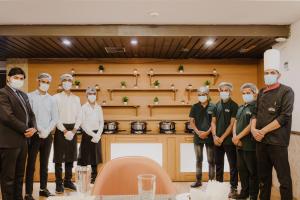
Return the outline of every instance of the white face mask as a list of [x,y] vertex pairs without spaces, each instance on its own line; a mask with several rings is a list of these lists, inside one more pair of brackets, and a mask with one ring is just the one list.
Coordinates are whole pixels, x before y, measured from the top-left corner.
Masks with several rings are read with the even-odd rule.
[[24,80],[18,80],[13,78],[11,79],[10,80],[10,86],[15,89],[21,89],[22,88],[24,84]]
[[228,100],[230,96],[230,93],[228,92],[220,92],[220,98],[223,100]]
[[270,74],[266,75],[264,75],[264,80],[266,85],[272,85],[276,83],[277,83],[278,75]]
[[206,102],[208,98],[207,96],[198,96],[198,100],[202,103]]
[[92,103],[94,103],[96,100],[96,95],[88,95],[88,100]]
[[72,88],[72,83],[68,81],[66,81],[62,83],[62,85],[63,89],[68,91],[69,90]]
[[252,94],[245,94],[242,96],[245,103],[249,103],[253,101],[254,101],[254,95]]
[[44,92],[47,92],[50,86],[49,84],[44,83],[40,83],[39,89]]

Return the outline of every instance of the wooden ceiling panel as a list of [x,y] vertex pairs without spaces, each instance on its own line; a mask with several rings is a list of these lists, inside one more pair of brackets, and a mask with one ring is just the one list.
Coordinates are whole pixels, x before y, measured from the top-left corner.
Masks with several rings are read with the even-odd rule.
[[[261,58],[264,51],[276,43],[274,37],[240,36],[238,37],[234,36],[206,37],[194,36],[190,37],[186,36],[145,36],[139,37],[117,36],[110,37],[106,36],[100,37],[87,37],[83,36],[77,37],[68,37],[72,44],[69,46],[64,45],[62,42],[64,38],[53,36],[2,36],[0,39],[0,59],[3,60],[9,58],[94,58],[155,58],[184,59],[193,58],[199,59],[222,58]],[[105,49],[107,47],[125,48],[125,52],[107,53]],[[212,46],[208,46],[204,43],[209,39],[215,40]],[[138,44],[135,46],[130,43],[132,38],[138,39]],[[241,53],[241,49],[250,49]]]

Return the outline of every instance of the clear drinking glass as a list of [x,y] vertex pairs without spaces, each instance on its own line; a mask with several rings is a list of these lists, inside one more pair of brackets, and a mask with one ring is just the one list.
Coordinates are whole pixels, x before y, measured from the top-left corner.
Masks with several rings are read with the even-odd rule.
[[142,175],[138,175],[138,191],[139,199],[142,200],[153,200],[155,199],[156,185],[156,176],[151,174],[140,174]]
[[89,166],[77,166],[76,169],[76,181],[77,189],[78,193],[82,195],[86,195],[88,194],[90,190],[91,172],[91,167]]

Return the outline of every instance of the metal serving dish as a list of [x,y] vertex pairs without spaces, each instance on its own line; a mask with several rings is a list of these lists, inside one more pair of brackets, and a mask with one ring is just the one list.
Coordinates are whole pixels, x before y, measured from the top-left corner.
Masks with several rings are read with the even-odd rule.
[[172,134],[176,132],[175,123],[176,122],[168,121],[162,121],[159,123],[160,133],[167,134]]
[[135,121],[131,122],[131,133],[134,134],[146,134],[147,130],[147,122],[141,121]]
[[104,124],[104,128],[103,133],[108,134],[114,134],[118,132],[118,127],[119,123],[116,121],[105,121]]

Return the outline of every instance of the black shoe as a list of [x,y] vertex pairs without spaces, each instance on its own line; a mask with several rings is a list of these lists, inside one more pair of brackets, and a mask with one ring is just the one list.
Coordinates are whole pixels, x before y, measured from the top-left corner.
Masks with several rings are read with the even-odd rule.
[[56,192],[57,194],[61,194],[64,193],[64,188],[62,184],[56,184]]
[[242,194],[234,194],[230,197],[231,199],[242,200],[248,200],[246,199],[250,196],[248,195],[247,195],[240,193]]
[[40,189],[39,193],[39,197],[40,196],[46,197],[55,196],[54,194],[50,193],[48,189],[47,188],[45,189]]
[[194,183],[190,186],[193,188],[201,187],[202,185],[202,183],[197,181],[197,182]]
[[237,196],[238,192],[237,194],[237,188],[231,188],[230,192],[228,196],[228,198],[232,198],[233,196]]
[[24,200],[36,200],[31,196],[33,195],[26,194]]
[[91,180],[91,184],[94,184],[95,183],[95,179],[93,177]]
[[76,191],[77,190],[76,187],[73,182],[69,181],[65,181],[64,184],[64,188],[69,190]]

